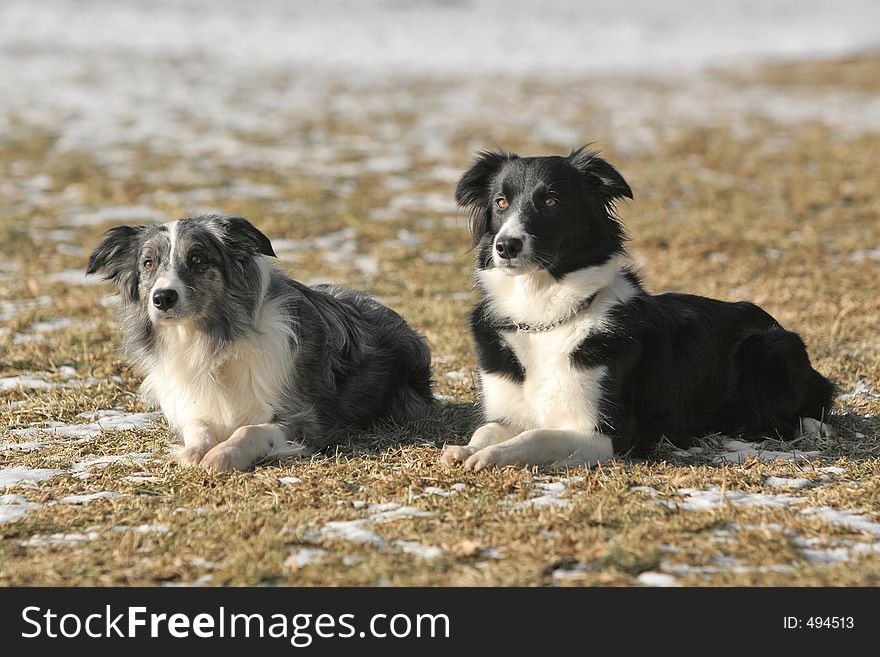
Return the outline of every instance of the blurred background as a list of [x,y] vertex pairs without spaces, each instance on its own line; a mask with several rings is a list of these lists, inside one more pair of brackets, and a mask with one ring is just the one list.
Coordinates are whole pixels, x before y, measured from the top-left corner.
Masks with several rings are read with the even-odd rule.
[[[393,584],[633,584],[649,568],[661,583],[875,585],[880,581],[877,457],[880,453],[880,233],[877,164],[880,147],[880,3],[875,0],[614,0],[291,1],[269,0],[0,0],[0,464],[9,481],[51,481],[0,499],[8,520],[0,546],[0,584],[232,583]],[[437,468],[438,446],[467,440],[473,428],[476,364],[466,320],[475,296],[465,215],[455,207],[452,190],[477,149],[501,147],[526,155],[564,153],[587,142],[602,151],[630,183],[636,198],[618,208],[648,287],[758,303],[805,340],[815,367],[838,384],[835,432],[771,446],[708,438],[692,451],[664,450],[646,464],[626,459],[570,479],[522,470],[482,476]],[[122,355],[111,286],[84,276],[86,261],[102,232],[115,225],[162,221],[207,212],[243,213],[270,237],[283,269],[304,282],[332,281],[367,290],[401,313],[427,339],[433,354],[438,413],[417,426],[380,429],[339,447],[341,455],[283,465],[287,486],[277,465],[223,480],[176,467],[166,456],[169,430],[136,395],[140,379]],[[331,521],[365,514],[364,503],[417,504],[432,512],[381,527],[385,549],[328,538],[317,531]],[[511,499],[562,491],[542,512],[511,514]],[[718,506],[677,506],[678,493],[702,489]],[[765,491],[735,509],[717,491]],[[807,452],[814,465],[788,459],[791,448]],[[804,491],[774,497],[788,481]]]

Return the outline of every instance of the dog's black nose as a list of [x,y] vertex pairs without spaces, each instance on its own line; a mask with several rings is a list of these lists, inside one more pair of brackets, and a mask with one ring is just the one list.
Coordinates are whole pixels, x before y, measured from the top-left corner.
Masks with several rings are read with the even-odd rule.
[[523,242],[521,239],[513,237],[505,237],[507,238],[498,239],[495,246],[496,250],[501,257],[505,259],[514,259],[522,250],[523,246]]
[[162,289],[154,291],[152,299],[154,306],[163,311],[171,308],[178,302],[178,293],[173,289]]

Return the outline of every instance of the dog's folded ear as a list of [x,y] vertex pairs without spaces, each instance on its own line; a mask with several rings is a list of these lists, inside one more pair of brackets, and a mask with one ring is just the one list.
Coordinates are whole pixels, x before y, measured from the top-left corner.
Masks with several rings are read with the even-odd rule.
[[515,154],[503,152],[479,151],[476,156],[472,165],[463,175],[456,188],[455,199],[459,206],[469,209],[471,216],[470,226],[473,236],[472,246],[476,246],[488,231],[491,214],[490,183],[505,162],[519,157]]
[[270,242],[269,238],[246,219],[240,216],[228,215],[215,217],[215,221],[219,224],[223,232],[224,240],[231,245],[253,253],[257,253],[273,257],[277,257]]
[[89,258],[86,271],[87,275],[99,275],[106,280],[112,280],[126,300],[131,301],[137,298],[139,265],[138,261],[140,240],[144,227],[119,226],[107,231]]
[[590,182],[607,202],[612,202],[616,199],[624,197],[632,199],[633,195],[632,190],[619,172],[610,164],[599,156],[597,151],[589,151],[583,147],[572,152],[568,158],[571,165],[587,176]]

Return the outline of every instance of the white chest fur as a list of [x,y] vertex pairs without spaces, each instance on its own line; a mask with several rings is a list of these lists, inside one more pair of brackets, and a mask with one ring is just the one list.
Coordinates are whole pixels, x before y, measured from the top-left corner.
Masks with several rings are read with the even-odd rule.
[[601,397],[601,383],[605,373],[605,367],[586,369],[574,367],[570,354],[590,331],[589,327],[574,322],[549,332],[534,334],[506,332],[504,337],[525,370],[525,380],[518,384],[498,375],[484,373],[482,379],[487,419],[504,418],[522,430],[537,428],[568,429],[591,432],[598,425]]
[[603,391],[602,384],[607,371],[605,367],[587,368],[575,367],[571,355],[590,334],[607,327],[608,309],[632,297],[636,290],[623,274],[619,262],[610,262],[603,266],[575,273],[556,282],[543,273],[527,281],[489,271],[479,279],[490,300],[490,308],[503,320],[536,323],[548,323],[567,313],[584,299],[599,291],[593,303],[573,320],[551,331],[535,333],[505,331],[501,334],[525,370],[525,380],[519,384],[499,375],[481,372],[483,398],[486,420],[502,420],[522,430],[541,428],[593,432],[599,423]]
[[293,369],[290,330],[283,317],[269,302],[260,309],[255,332],[231,344],[219,353],[213,353],[205,337],[185,324],[166,327],[160,335],[161,345],[158,357],[148,371],[142,387],[143,392],[157,401],[171,424],[178,429],[193,421],[205,422],[217,441],[225,440],[240,426],[270,422],[286,388]]

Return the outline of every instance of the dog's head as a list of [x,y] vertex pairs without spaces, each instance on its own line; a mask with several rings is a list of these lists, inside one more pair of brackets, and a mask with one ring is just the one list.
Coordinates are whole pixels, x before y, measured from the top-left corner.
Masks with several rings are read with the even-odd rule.
[[542,269],[558,277],[579,269],[601,264],[614,254],[623,250],[624,232],[614,213],[615,202],[624,197],[632,198],[631,189],[615,168],[596,154],[582,148],[565,157],[555,156],[522,158],[513,153],[483,151],[478,154],[472,166],[459,181],[456,191],[456,202],[470,210],[472,217],[473,246],[480,246],[479,268],[500,268],[511,276]]
[[231,308],[237,311],[252,311],[265,280],[265,267],[259,266],[263,255],[275,256],[269,239],[243,217],[210,215],[178,220],[159,225],[134,227],[122,226],[109,230],[91,255],[86,274],[96,274],[115,283],[124,305],[139,308],[154,326],[190,321],[197,325],[228,322]]

